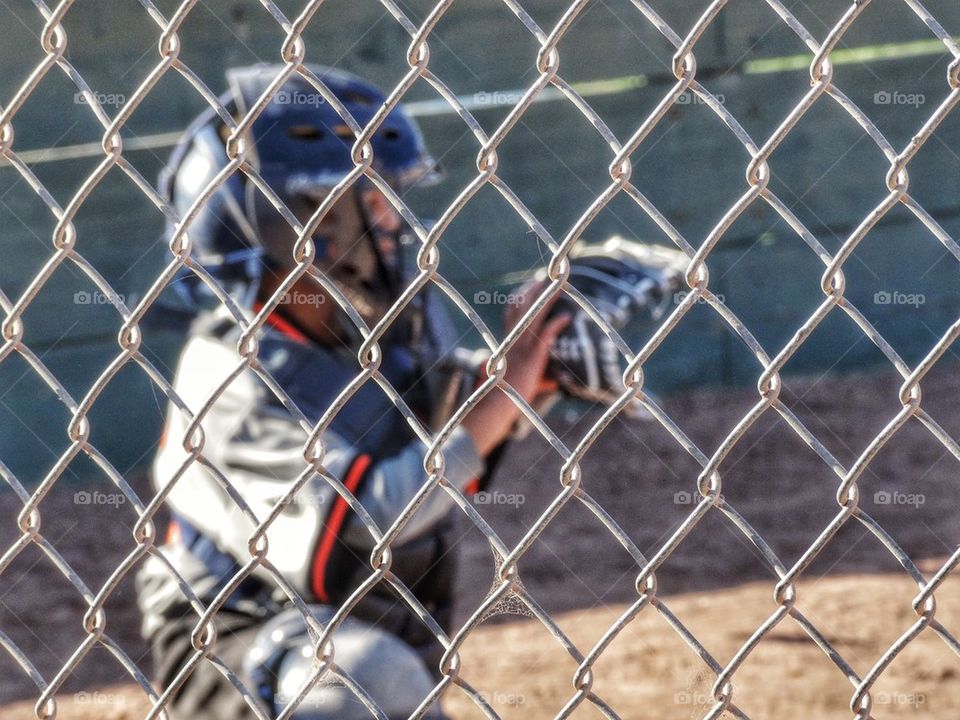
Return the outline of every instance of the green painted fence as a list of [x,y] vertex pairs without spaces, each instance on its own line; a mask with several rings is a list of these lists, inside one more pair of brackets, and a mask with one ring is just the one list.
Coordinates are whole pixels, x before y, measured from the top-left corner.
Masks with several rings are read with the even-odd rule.
[[[922,356],[960,312],[957,263],[916,219],[899,207],[874,229],[846,265],[848,296],[909,362]],[[771,186],[828,249],[833,251],[884,196],[887,161],[862,129],[831,99],[824,96],[773,156]],[[855,24],[834,55],[836,84],[868,113],[895,147],[903,147],[946,95],[949,54],[903,3],[876,1]],[[709,109],[694,101],[676,106],[634,154],[633,182],[695,247],[745,190],[746,150]],[[731,227],[710,258],[711,285],[773,355],[822,301],[819,285],[823,266],[797,235],[760,202]],[[809,88],[807,48],[764,3],[730,3],[697,45],[698,79],[717,95],[759,144],[768,137]],[[561,74],[580,91],[620,139],[626,139],[672,86],[671,47],[628,1],[591,4],[561,44]],[[610,150],[581,114],[565,100],[548,97],[532,107],[501,147],[499,173],[555,237],[562,237],[609,181]],[[508,113],[507,103],[534,81],[537,43],[505,6],[495,0],[454,2],[431,38],[431,69],[474,106],[477,119],[489,131]],[[118,317],[77,268],[62,267],[27,311],[25,340],[78,400],[117,353]],[[129,302],[142,295],[165,261],[161,214],[120,171],[114,169],[79,210],[77,247]],[[97,165],[101,129],[69,80],[55,68],[16,117],[14,146],[62,205]],[[159,30],[138,3],[77,2],[64,21],[69,40],[68,57],[101,98],[119,106],[157,64]],[[467,296],[507,288],[507,279],[543,264],[544,248],[496,192],[486,187],[443,237],[441,271]],[[307,36],[307,60],[353,70],[389,87],[401,79],[409,36],[376,2],[330,0],[321,7]],[[66,447],[67,410],[16,354],[0,364],[0,456],[26,483],[39,481]],[[228,66],[278,60],[283,32],[255,0],[199,3],[183,27],[181,59],[219,93]],[[689,314],[649,363],[647,382],[664,393],[698,384],[751,384],[759,364],[710,308],[703,306]],[[123,472],[147,463],[158,434],[165,401],[137,367],[128,367],[96,403],[92,416],[92,441]],[[14,169],[0,164],[0,290],[16,299],[50,255],[54,219]],[[406,200],[424,217],[437,216],[476,173],[477,141],[422,81],[407,96],[435,155],[442,158],[448,180],[439,188],[412,192]],[[185,80],[170,72],[125,126],[126,155],[146,178],[156,178],[177,133],[205,106]],[[910,165],[910,192],[955,238],[960,230],[960,116],[953,114]],[[787,365],[787,373],[843,371],[883,362],[882,356],[843,313],[835,312]],[[38,41],[43,21],[29,2],[0,5],[0,103],[5,104],[43,55]],[[615,233],[666,243],[666,238],[630,199],[621,196],[595,220],[585,236],[598,240]],[[794,6],[798,19],[821,39],[846,5],[818,0]],[[182,335],[158,328],[147,332],[144,349],[160,368],[172,373]],[[657,8],[681,36],[690,28],[705,3],[682,0]],[[941,0],[926,5],[948,31],[960,35],[960,3]],[[556,0],[523,3],[541,27],[551,27],[566,8]],[[414,20],[422,20],[432,3],[419,0],[403,5]],[[280,8],[293,15],[299,4],[286,2]],[[490,321],[498,308],[478,307]]]

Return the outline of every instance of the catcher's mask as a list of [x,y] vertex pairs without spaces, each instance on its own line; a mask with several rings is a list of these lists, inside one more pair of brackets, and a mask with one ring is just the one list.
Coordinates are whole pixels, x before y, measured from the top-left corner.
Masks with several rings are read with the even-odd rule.
[[[280,86],[249,129],[247,161],[302,225],[307,222],[334,187],[356,168],[350,152],[356,137],[331,103],[307,80],[296,74]],[[253,307],[265,269],[282,276],[296,266],[293,249],[297,234],[269,197],[239,169],[206,198],[186,229],[193,247],[191,258],[243,308]],[[328,211],[312,238],[316,249],[314,264],[335,282],[369,325],[377,321],[402,290],[404,283],[404,247],[414,242],[410,227],[400,220],[387,230],[372,215],[370,199],[377,191],[365,176],[356,181]],[[229,131],[222,117],[211,108],[191,124],[161,175],[161,190],[182,218],[229,163],[224,144]],[[371,139],[374,170],[398,193],[415,184],[431,184],[440,179],[439,167],[426,151],[419,129],[401,108],[391,110]],[[362,128],[368,124],[386,99],[380,89],[353,75],[319,65],[308,67]],[[229,90],[219,100],[228,114],[241,119],[259,100],[284,67],[261,64],[227,71]],[[193,304],[201,304],[215,292],[193,272],[186,271],[177,285]],[[356,329],[343,313],[336,313],[344,335],[357,339]]]
[[[633,333],[651,331],[666,311],[679,287],[690,258],[681,252],[663,246],[647,244],[616,236],[600,244],[579,243],[569,254],[570,264],[569,284],[593,306],[602,320],[617,332],[628,328]],[[622,376],[626,366],[622,353],[605,331],[580,305],[567,295],[563,295],[551,310],[552,315],[568,313],[572,321],[559,335],[553,347],[547,373],[567,395],[607,404],[622,395],[624,388]]]

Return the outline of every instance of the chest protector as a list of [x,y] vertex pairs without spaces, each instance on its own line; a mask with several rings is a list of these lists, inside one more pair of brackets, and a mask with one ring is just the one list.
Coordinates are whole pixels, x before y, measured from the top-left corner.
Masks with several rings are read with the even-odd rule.
[[[315,423],[362,370],[354,354],[327,349],[272,329],[261,335],[259,357],[262,364],[311,423]],[[441,626],[448,629],[451,619],[455,558],[450,551],[452,523],[446,520],[425,534],[403,544],[394,546],[391,570],[413,593]],[[358,457],[366,455],[373,459],[369,466],[398,453],[417,438],[404,417],[377,382],[371,379],[359,388],[332,420],[330,429],[356,448]],[[380,582],[357,606],[351,616],[370,622],[406,641],[417,650],[431,669],[437,667],[444,648],[387,582]],[[435,362],[436,353],[416,352],[408,346],[383,343],[380,371],[425,426],[434,402],[431,379],[422,370]],[[351,547],[339,536],[323,570],[327,598],[317,598],[333,606],[343,603],[372,573],[369,563],[369,549]],[[239,332],[233,324],[201,329],[228,342]],[[267,401],[285,413],[282,404],[271,392]],[[362,491],[363,476],[352,490],[356,496]]]

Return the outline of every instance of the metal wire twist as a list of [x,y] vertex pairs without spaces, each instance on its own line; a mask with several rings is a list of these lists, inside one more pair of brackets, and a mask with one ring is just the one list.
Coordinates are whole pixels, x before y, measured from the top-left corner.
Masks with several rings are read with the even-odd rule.
[[[18,353],[69,409],[68,448],[32,493],[2,464],[0,475],[22,500],[18,538],[0,558],[0,574],[30,545],[36,545],[81,595],[88,608],[83,620],[84,640],[53,678],[43,678],[25,651],[0,632],[0,645],[38,686],[37,718],[55,717],[57,691],[95,646],[112,653],[153,704],[148,718],[164,717],[170,696],[203,663],[212,663],[263,718],[251,691],[215,653],[215,617],[237,586],[257,568],[268,573],[310,623],[317,661],[313,673],[279,716],[288,718],[315,683],[334,675],[378,717],[385,717],[368,694],[337,665],[333,634],[357,603],[379,583],[390,584],[443,645],[442,678],[414,715],[421,718],[453,685],[470,697],[485,717],[499,717],[483,695],[460,677],[460,649],[479,623],[505,598],[518,600],[576,662],[572,694],[556,717],[566,718],[587,701],[609,719],[618,713],[594,691],[594,665],[614,639],[642,612],[658,612],[715,675],[708,718],[747,716],[734,700],[738,670],[764,637],[789,618],[813,640],[853,686],[850,707],[855,719],[871,718],[871,689],[891,662],[927,628],[960,655],[959,640],[936,619],[936,590],[960,561],[959,549],[928,579],[885,529],[860,507],[861,478],[879,451],[913,418],[959,460],[960,446],[921,405],[921,382],[960,334],[958,319],[914,368],[907,364],[846,295],[845,264],[872,229],[892,209],[902,204],[959,261],[960,246],[909,193],[911,161],[960,101],[960,46],[917,0],[903,0],[952,55],[943,99],[903,149],[894,148],[865,112],[835,84],[831,55],[871,2],[854,1],[820,41],[779,0],[765,2],[810,51],[809,88],[769,137],[755,140],[713,93],[697,80],[697,45],[728,2],[714,0],[681,36],[644,0],[631,0],[634,7],[676,49],[669,69],[676,80],[628,139],[620,141],[586,99],[561,76],[561,42],[590,3],[572,0],[553,28],[542,28],[516,0],[502,0],[537,42],[536,78],[489,135],[462,101],[430,67],[430,41],[453,0],[438,0],[419,25],[393,0],[379,2],[410,37],[406,71],[372,121],[362,127],[304,62],[307,49],[304,34],[323,1],[313,0],[292,20],[269,0],[261,2],[283,31],[280,74],[243,117],[233,118],[195,72],[180,59],[180,29],[188,22],[198,0],[184,0],[169,18],[150,0],[138,0],[160,32],[156,65],[113,118],[66,56],[68,37],[62,22],[76,0],[51,5],[33,0],[44,22],[40,43],[44,56],[0,113],[0,154],[25,180],[54,216],[53,253],[16,300],[0,293],[3,315],[0,363]],[[185,471],[196,462],[204,465],[256,528],[249,540],[249,557],[212,602],[204,605],[182,577],[176,579],[199,618],[192,635],[194,652],[171,684],[158,693],[132,659],[107,635],[105,603],[119,583],[148,555],[160,559],[175,577],[176,572],[157,550],[155,514]],[[904,379],[897,398],[901,408],[849,467],[837,460],[795,413],[781,402],[782,370],[824,319],[838,311],[848,315]],[[602,210],[621,194],[630,198],[690,260],[684,277],[690,290],[643,346],[634,350],[587,300],[567,286],[569,252]],[[620,396],[574,447],[568,447],[506,381],[507,353],[548,302],[566,292],[613,338],[628,362]],[[875,534],[917,584],[916,619],[861,677],[817,627],[799,612],[797,582],[843,526],[854,519]],[[506,544],[460,491],[445,480],[444,443],[477,403],[496,388],[506,393],[563,460],[556,497],[513,548]],[[649,559],[592,495],[579,463],[615,417],[636,398],[703,469],[694,485],[698,499],[683,522]],[[830,253],[770,187],[776,152],[800,121],[832,100],[872,139],[889,164],[881,202],[863,218],[835,253]],[[724,462],[750,428],[773,410],[837,476],[836,515],[794,564],[788,566],[722,495]],[[771,614],[727,662],[715,659],[658,594],[657,571],[707,514],[719,515],[755,547],[775,581]],[[823,263],[820,305],[784,346],[769,353],[711,287],[707,261],[734,223],[757,202],[771,207]],[[635,560],[637,598],[592,648],[581,651],[524,588],[518,563],[563,507],[581,502]],[[694,305],[706,302],[758,360],[757,401],[712,453],[703,452],[644,389],[644,366]],[[696,94],[746,152],[743,192],[698,245],[685,238],[632,182],[632,156],[686,93]],[[546,91],[558,93],[581,113],[610,149],[609,182],[562,237],[554,237],[498,174],[500,145]],[[547,286],[514,329],[500,339],[439,270],[441,238],[463,210],[487,184],[502,196],[550,254]],[[379,370],[383,334],[417,293],[431,284],[450,299],[489,347],[488,376],[438,433],[428,432]],[[415,277],[383,319],[369,328],[336,285],[313,265],[312,234],[332,206],[363,176],[373,183],[413,228],[421,244]],[[308,480],[322,476],[360,517],[375,542],[369,576],[326,625],[318,624],[299,595],[269,561],[266,531]],[[354,136],[352,169],[306,223],[298,221],[252,164],[247,131],[285,81],[299,74],[338,112]],[[295,282],[308,273],[318,280],[363,334],[357,374],[315,426],[310,424],[258,360],[258,338],[268,317]],[[216,191],[236,173],[244,174],[299,234],[292,252],[296,267],[251,321],[192,256],[187,227]],[[228,479],[204,454],[203,420],[218,397],[246,369],[259,374],[307,432],[302,473],[267,517],[257,517]],[[476,174],[429,229],[374,169],[371,139],[388,114],[420,79],[434,88],[477,140]],[[341,408],[364,384],[380,385],[426,445],[423,488],[389,528],[378,527],[348,489],[323,468],[324,434]],[[445,492],[484,535],[498,561],[496,587],[451,637],[391,571],[391,548],[404,526],[431,493]],[[172,72],[185,79],[226,124],[228,164],[181,217],[124,156],[123,127],[161,79]],[[189,268],[220,298],[242,330],[235,368],[201,407],[189,407],[141,351],[143,317],[182,268]],[[90,408],[115,376],[129,364],[141,367],[157,389],[191,421],[180,442],[186,455],[182,467],[145,503],[91,441]],[[122,320],[116,357],[78,401],[24,342],[25,314],[58,268],[66,263],[78,267],[110,301]],[[176,229],[168,241],[172,258],[137,305],[129,308],[85,256],[74,222],[80,208],[114,167],[125,173]],[[133,549],[97,592],[87,586],[41,531],[41,503],[81,452],[92,459],[137,512]],[[63,208],[15,150],[17,112],[48,75],[60,71],[78,88],[102,128],[102,159]]]

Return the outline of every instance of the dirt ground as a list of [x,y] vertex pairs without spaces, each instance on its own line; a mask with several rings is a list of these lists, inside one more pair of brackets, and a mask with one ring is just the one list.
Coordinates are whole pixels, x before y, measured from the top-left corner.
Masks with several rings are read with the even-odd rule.
[[[656,610],[648,606],[615,640],[596,663],[593,691],[623,718],[657,718],[683,720],[703,717],[711,708],[713,675]],[[504,718],[553,718],[574,695],[572,679],[578,663],[534,620],[480,626],[463,648],[462,676]],[[752,718],[847,720],[853,715],[848,708],[853,686],[793,620],[788,618],[766,638],[735,675],[733,700]],[[798,609],[818,626],[858,673],[864,675],[898,635],[916,619],[910,606],[911,582],[894,575],[848,575],[800,583]],[[960,716],[960,663],[939,637],[929,630],[919,636],[874,686],[874,718],[952,719]],[[756,582],[732,589],[679,595],[665,600],[667,607],[694,631],[706,648],[722,661],[728,660],[775,608],[769,584]],[[58,715],[61,720],[133,720],[144,717],[151,706],[137,687],[111,686],[85,695],[67,695],[61,700]],[[589,649],[628,606],[618,604],[603,608],[560,613],[553,618],[578,648]],[[960,580],[949,579],[937,596],[948,598],[938,609],[937,618],[950,628],[960,624]],[[447,691],[445,707],[451,716],[462,720],[485,717],[466,693],[455,687]],[[31,702],[0,709],[0,720],[34,718]],[[579,719],[604,717],[587,701],[572,714]]]
[[[917,589],[881,541],[854,519],[841,529],[800,581],[797,608],[816,624],[862,677],[916,618],[910,603]],[[659,596],[721,663],[729,662],[743,642],[774,610],[774,576],[744,535],[720,512],[712,509],[657,573]],[[794,564],[836,513],[837,475],[771,410],[747,433],[721,468],[724,499],[754,527],[786,566]],[[561,510],[519,563],[523,585],[584,654],[635,597],[636,564],[594,515],[576,499]],[[583,488],[609,512],[645,555],[650,558],[692,509],[688,495],[695,487],[699,465],[656,423],[615,421],[583,461]],[[957,462],[919,422],[911,421],[878,455],[861,481],[861,505],[930,576],[959,544]],[[623,718],[693,718],[708,712],[713,675],[655,608],[647,607],[612,644],[596,663],[593,690]],[[482,625],[464,645],[462,676],[483,694],[502,718],[553,717],[574,694],[571,680],[577,664],[539,622],[505,608]],[[850,718],[851,683],[789,617],[750,656],[734,676],[734,700],[751,718]],[[48,682],[82,641],[83,599],[43,554],[31,546],[0,577],[0,631],[27,654]],[[898,411],[899,378],[886,372],[826,378],[789,379],[782,398],[846,468]],[[57,488],[43,501],[43,533],[95,594],[134,545],[130,533],[136,517],[131,507],[75,503],[76,487]],[[875,687],[873,717],[960,718],[960,660],[937,635],[927,629],[895,660]],[[517,542],[557,495],[559,461],[544,441],[532,436],[510,449],[493,486],[503,500],[476,508],[509,546]],[[121,720],[143,717],[145,706],[119,663],[105,649],[95,649],[64,684],[59,718]],[[756,401],[755,391],[699,391],[675,395],[663,403],[666,411],[703,451],[710,454]],[[462,623],[485,597],[493,583],[494,563],[481,533],[464,520],[461,525],[458,621]],[[149,652],[139,635],[132,580],[125,578],[107,604],[107,634],[149,674]],[[960,377],[955,364],[938,368],[923,383],[923,407],[954,437],[960,436]],[[0,720],[33,717],[34,684],[6,652],[0,654]],[[950,579],[938,593],[937,619],[953,632],[960,631],[959,580]],[[17,498],[0,494],[0,548],[16,541]],[[584,435],[597,413],[575,419],[560,415],[550,422],[569,445]],[[457,718],[483,717],[465,694],[453,686],[444,697],[447,709]],[[573,717],[603,717],[586,702]],[[139,477],[130,481],[145,498],[147,483]]]

